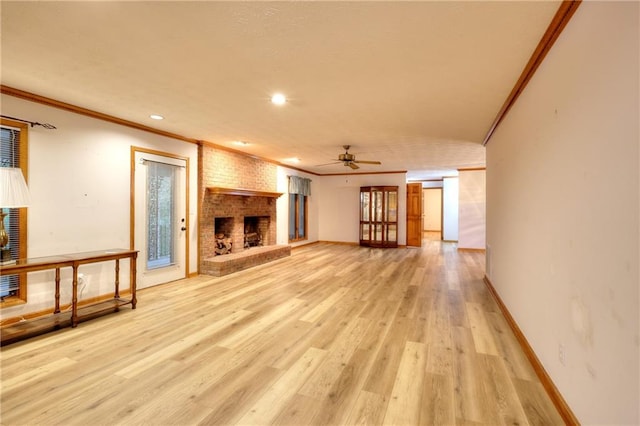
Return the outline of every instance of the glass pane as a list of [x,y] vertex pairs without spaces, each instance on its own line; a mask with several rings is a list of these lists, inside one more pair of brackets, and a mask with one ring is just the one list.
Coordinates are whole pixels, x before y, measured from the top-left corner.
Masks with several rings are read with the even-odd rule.
[[361,220],[364,221],[369,221],[370,219],[370,214],[369,216],[370,208],[370,193],[368,192],[361,192]]
[[288,220],[289,240],[295,239],[296,233],[295,235],[296,229],[296,204],[297,206],[296,194],[289,194],[289,211]]
[[298,233],[298,238],[300,239],[306,237],[305,220],[305,204],[306,196],[298,194],[298,213],[297,217],[298,221],[297,225]]
[[374,191],[372,192],[374,207],[374,215],[373,220],[376,221],[382,221],[383,213],[382,207],[383,201],[383,193],[380,191]]
[[374,225],[374,234],[372,240],[375,241],[382,241],[382,234],[383,236],[382,229],[382,225],[380,224],[376,224],[378,225]]
[[363,240],[369,240],[370,238],[369,231],[370,233],[370,226],[368,223],[364,223],[362,224],[361,225],[361,232],[360,239]]
[[391,222],[397,222],[397,192],[393,191],[388,193],[387,206],[387,220]]
[[389,224],[388,227],[388,236],[387,241],[393,242],[397,241],[397,226],[394,224]]
[[147,175],[147,254],[147,270],[167,266],[173,264],[175,255],[174,244],[174,221],[175,175],[175,167],[170,165],[148,162]]

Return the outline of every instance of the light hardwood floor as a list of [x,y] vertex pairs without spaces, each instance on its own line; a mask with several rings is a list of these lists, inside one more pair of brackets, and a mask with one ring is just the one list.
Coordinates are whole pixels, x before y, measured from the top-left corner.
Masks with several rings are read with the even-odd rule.
[[291,257],[222,278],[202,276],[140,291],[138,307],[82,323],[75,329],[67,329],[2,348],[1,425],[63,424],[68,425],[122,424],[177,425],[208,424],[368,425],[467,424],[563,424],[484,284],[484,254],[475,252],[458,252],[454,244],[425,240],[422,248],[376,249],[325,243],[294,249]]

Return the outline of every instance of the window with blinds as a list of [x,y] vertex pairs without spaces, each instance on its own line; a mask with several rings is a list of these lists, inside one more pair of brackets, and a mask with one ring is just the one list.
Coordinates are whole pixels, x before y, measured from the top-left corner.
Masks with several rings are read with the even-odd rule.
[[[17,167],[22,168],[25,175],[26,163],[26,125],[15,122],[16,126],[6,124],[4,119],[0,128],[0,167]],[[26,257],[26,213],[25,209],[11,208],[1,208],[4,215],[4,227],[9,236],[9,242],[7,247],[10,251],[12,260]],[[0,277],[0,299],[4,302],[8,298],[26,301],[26,278],[25,274]]]
[[308,197],[304,195],[289,193],[289,242],[307,240],[307,201]]

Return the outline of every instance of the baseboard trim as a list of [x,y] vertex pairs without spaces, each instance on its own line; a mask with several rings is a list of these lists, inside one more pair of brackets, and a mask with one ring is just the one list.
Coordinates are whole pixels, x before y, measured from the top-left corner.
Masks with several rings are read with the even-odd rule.
[[332,241],[324,240],[320,240],[319,243],[327,243],[332,244],[345,245],[358,246],[359,242],[338,241]]
[[496,302],[513,332],[521,347],[531,364],[535,372],[553,403],[561,416],[567,425],[580,425],[580,423],[560,393],[540,361],[524,335],[495,289],[489,278],[485,275],[483,280],[489,291]]
[[312,242],[308,242],[300,243],[294,246],[292,243],[288,243],[291,245],[292,250],[294,250],[298,248],[306,247],[319,244],[321,242],[317,241],[310,241]]
[[457,249],[458,251],[473,252],[482,252],[482,253],[486,252],[486,249],[482,248],[470,248],[458,247]]
[[[318,244],[322,243],[331,244],[341,245],[354,246],[358,246],[361,244],[358,242],[338,241],[320,240],[318,241],[317,241],[298,246],[297,247],[308,246],[314,244]],[[399,244],[396,248],[407,248],[407,245],[401,245]],[[388,248],[392,248],[394,247],[390,247]]]

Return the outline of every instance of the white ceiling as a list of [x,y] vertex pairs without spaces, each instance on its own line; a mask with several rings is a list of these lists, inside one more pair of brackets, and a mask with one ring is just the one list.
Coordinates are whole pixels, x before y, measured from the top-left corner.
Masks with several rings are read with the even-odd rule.
[[[204,140],[281,162],[294,156],[303,160],[296,167],[322,174],[352,172],[341,165],[314,167],[337,158],[344,144],[350,144],[358,160],[382,160],[382,166],[364,165],[356,172],[408,170],[412,179],[430,178],[459,168],[485,165],[482,140],[558,8],[560,1],[504,2],[179,2],[1,2],[1,84],[196,139]],[[290,101],[279,108],[269,102],[273,92],[284,92]],[[236,139],[251,143],[244,148],[230,144]],[[165,121],[154,121],[148,117],[153,113],[164,115]]]

